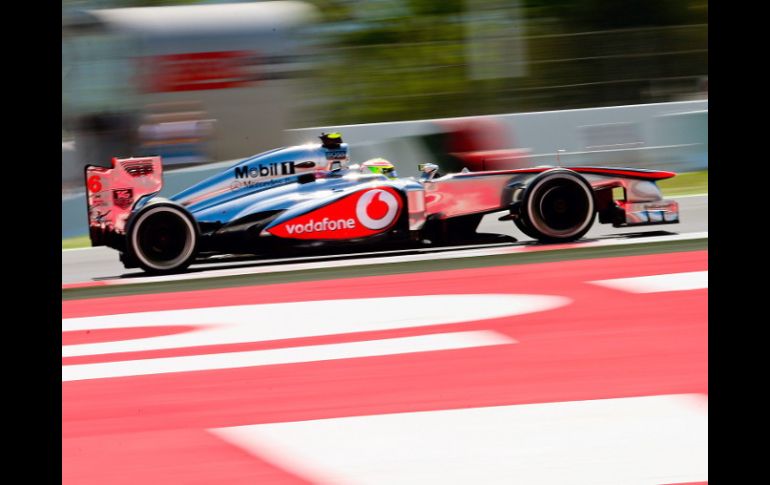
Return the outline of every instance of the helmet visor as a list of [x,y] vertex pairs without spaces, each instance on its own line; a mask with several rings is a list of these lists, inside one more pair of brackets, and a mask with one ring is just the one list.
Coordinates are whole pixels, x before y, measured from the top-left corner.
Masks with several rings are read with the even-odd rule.
[[395,167],[383,167],[382,170],[382,174],[390,178],[394,178],[398,177]]

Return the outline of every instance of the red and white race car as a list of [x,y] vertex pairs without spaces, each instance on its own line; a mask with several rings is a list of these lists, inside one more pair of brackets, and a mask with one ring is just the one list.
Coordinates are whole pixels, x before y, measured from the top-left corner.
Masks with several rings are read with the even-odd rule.
[[[273,256],[278,253],[370,248],[374,245],[439,244],[480,241],[476,229],[483,215],[499,211],[509,212],[502,219],[511,221],[525,234],[542,242],[562,242],[580,239],[596,221],[617,226],[679,223],[678,202],[663,199],[656,182],[676,175],[669,171],[581,166],[566,168],[547,166],[501,170],[441,174],[438,165],[422,164],[420,178],[397,178],[394,172],[372,173],[350,165],[348,147],[337,134],[323,135],[320,144],[281,148],[247,158],[169,198],[157,196],[162,184],[160,157],[113,159],[112,168],[88,166],[86,173],[91,244],[117,248],[126,267],[141,267],[149,272],[168,272],[183,269],[194,261],[221,254],[253,254]],[[622,189],[622,198],[612,197],[615,188]]]

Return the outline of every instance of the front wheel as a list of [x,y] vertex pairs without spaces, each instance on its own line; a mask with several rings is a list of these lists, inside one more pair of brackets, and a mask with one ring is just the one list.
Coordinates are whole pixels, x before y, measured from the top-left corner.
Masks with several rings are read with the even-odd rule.
[[515,221],[518,228],[527,235],[543,242],[566,242],[576,240],[586,234],[593,224],[596,212],[593,191],[589,183],[578,174],[567,169],[554,169],[543,173],[532,182],[524,191],[520,219]]
[[141,268],[150,273],[168,273],[183,270],[191,263],[197,253],[198,235],[196,223],[189,214],[180,207],[170,204],[154,204],[147,207],[136,215],[130,224],[127,233],[127,241],[128,257],[136,261]]

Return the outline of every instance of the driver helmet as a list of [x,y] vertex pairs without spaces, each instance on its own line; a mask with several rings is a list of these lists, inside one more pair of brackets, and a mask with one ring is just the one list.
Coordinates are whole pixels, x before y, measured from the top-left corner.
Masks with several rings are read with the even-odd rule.
[[320,137],[323,147],[331,149],[335,149],[340,147],[342,143],[341,133],[334,132],[336,133],[328,133],[330,134],[323,133]]
[[370,173],[381,174],[391,179],[394,179],[398,177],[395,166],[390,162],[383,158],[374,158],[362,163],[360,169],[361,173]]

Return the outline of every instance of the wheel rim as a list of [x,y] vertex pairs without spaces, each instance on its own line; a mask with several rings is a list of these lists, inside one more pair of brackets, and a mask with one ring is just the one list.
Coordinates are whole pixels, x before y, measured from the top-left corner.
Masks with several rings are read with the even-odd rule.
[[544,179],[534,190],[529,202],[530,224],[544,236],[563,239],[572,237],[581,233],[590,223],[594,207],[592,194],[590,189],[569,175],[559,175]]
[[195,239],[195,231],[189,219],[174,209],[166,207],[160,207],[152,209],[141,215],[137,222],[132,236],[133,244],[137,258],[147,266],[154,269],[163,270],[173,269],[185,263],[194,251]]

